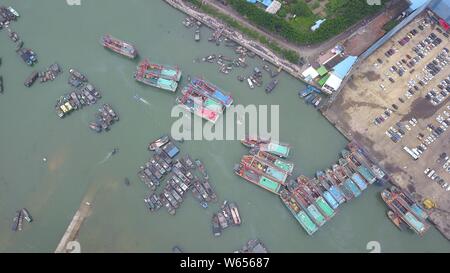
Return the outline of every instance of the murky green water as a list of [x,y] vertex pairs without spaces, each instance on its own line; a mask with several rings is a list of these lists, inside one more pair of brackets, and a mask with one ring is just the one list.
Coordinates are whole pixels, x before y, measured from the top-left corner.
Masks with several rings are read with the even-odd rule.
[[[312,175],[316,169],[332,165],[346,141],[319,113],[299,100],[296,93],[303,85],[286,74],[281,74],[278,88],[270,95],[266,95],[262,88],[249,89],[246,84],[236,81],[236,72],[227,76],[217,72],[217,66],[203,63],[193,63],[193,59],[213,53],[233,56],[232,50],[206,42],[210,30],[202,28],[202,43],[193,42],[193,30],[188,30],[180,23],[184,16],[161,1],[94,1],[82,0],[82,6],[67,6],[64,1],[49,0],[33,1],[1,1],[13,5],[21,15],[19,21],[12,24],[12,29],[38,54],[39,62],[36,68],[41,70],[56,61],[66,70],[56,81],[44,84],[37,83],[30,89],[24,87],[23,82],[32,70],[24,64],[14,52],[14,46],[4,31],[0,32],[0,55],[3,60],[0,72],[5,82],[5,94],[0,95],[0,251],[41,252],[53,252],[84,196],[94,196],[93,211],[81,229],[79,239],[83,251],[90,252],[132,251],[169,252],[175,244],[187,251],[196,252],[212,251],[229,252],[241,247],[249,238],[261,238],[272,252],[292,252],[296,251],[365,252],[367,242],[375,240],[381,242],[381,251],[450,251],[450,245],[435,229],[431,230],[421,239],[411,233],[400,233],[385,216],[386,209],[379,196],[379,188],[373,187],[352,203],[344,205],[337,216],[312,237],[306,235],[277,197],[235,176],[232,171],[233,166],[247,150],[236,141],[188,142],[179,145],[183,151],[204,161],[220,200],[235,200],[240,207],[243,224],[224,231],[218,239],[212,236],[210,221],[212,213],[217,210],[217,204],[204,211],[192,197],[188,197],[175,216],[169,216],[165,210],[150,215],[142,202],[147,189],[136,179],[136,170],[150,155],[146,149],[147,142],[169,132],[173,119],[169,118],[175,95],[138,84],[131,78],[137,63],[103,49],[99,44],[101,34],[108,33],[132,42],[138,46],[140,54],[156,62],[180,65],[185,74],[203,76],[232,93],[238,104],[280,104],[281,128],[281,141],[293,144],[292,160],[297,164],[296,172]],[[84,108],[61,121],[52,110],[56,99],[71,88],[66,84],[69,67],[79,68],[103,93],[102,102],[111,104],[119,112],[121,119],[108,133],[97,135],[87,127],[96,110],[96,106]],[[26,223],[22,232],[11,233],[10,223],[16,209],[27,206],[35,220],[31,225]],[[99,164],[115,145],[120,148],[120,153],[104,163]],[[133,94],[138,94],[150,102],[150,106],[134,101]],[[131,178],[132,186],[126,187],[122,182],[124,177]],[[248,70],[262,63],[256,59],[251,61]],[[44,156],[48,158],[48,163],[41,162]],[[264,73],[265,83],[270,78]]]

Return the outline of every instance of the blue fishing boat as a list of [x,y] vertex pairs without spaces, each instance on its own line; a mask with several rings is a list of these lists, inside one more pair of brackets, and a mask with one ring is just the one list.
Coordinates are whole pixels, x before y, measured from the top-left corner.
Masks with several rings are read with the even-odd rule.
[[[325,186],[322,180],[323,178],[323,176],[320,177],[322,178],[317,178],[317,180],[313,180],[311,181],[315,183],[315,185],[330,206],[334,209],[335,209],[339,206],[340,202],[338,202],[336,198],[331,194],[330,187]],[[322,174],[324,175],[323,171]]]
[[305,99],[305,103],[307,104],[311,104],[313,100],[317,97],[317,94],[312,93],[308,95]]
[[[320,171],[316,174],[318,174],[318,177],[322,177],[322,178],[319,178],[319,181],[326,187],[327,187],[328,191],[332,194],[336,201],[340,204],[344,203],[346,199],[342,190],[338,187],[339,186],[332,181],[331,180],[332,178],[322,171]],[[330,170],[326,170],[330,172],[332,171]],[[323,174],[323,178],[322,176],[322,172]]]
[[358,197],[361,193],[361,191],[355,184],[352,180],[348,178],[344,182],[345,187],[350,190],[355,197]]
[[352,181],[354,181],[361,190],[362,191],[366,189],[367,187],[367,185],[363,178],[357,173],[354,173],[351,177]]
[[191,84],[200,89],[206,92],[212,97],[215,99],[220,101],[227,108],[233,104],[233,99],[230,94],[227,93],[223,91],[216,86],[211,83],[199,78],[195,78],[191,80]]
[[371,184],[372,184],[376,181],[376,177],[373,175],[369,169],[362,165],[357,168],[357,169],[359,173],[363,176],[365,180]]

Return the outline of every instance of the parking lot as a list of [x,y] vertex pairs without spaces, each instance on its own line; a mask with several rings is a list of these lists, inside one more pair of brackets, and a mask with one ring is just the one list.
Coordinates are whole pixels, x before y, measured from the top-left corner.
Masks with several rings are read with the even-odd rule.
[[419,198],[429,198],[436,202],[439,208],[433,212],[431,217],[443,233],[450,237],[450,153],[450,98],[450,36],[423,13],[370,56],[358,67],[334,103],[324,111],[325,116],[345,134],[364,145],[388,172],[395,183],[412,192]]

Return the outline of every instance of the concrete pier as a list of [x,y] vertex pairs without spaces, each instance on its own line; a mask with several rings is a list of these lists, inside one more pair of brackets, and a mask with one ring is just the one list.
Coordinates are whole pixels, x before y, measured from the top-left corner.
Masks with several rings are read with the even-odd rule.
[[68,243],[75,240],[78,234],[78,232],[82,225],[84,221],[89,215],[91,211],[91,204],[88,200],[83,200],[79,208],[75,214],[72,220],[64,234],[55,251],[55,253],[68,253]]

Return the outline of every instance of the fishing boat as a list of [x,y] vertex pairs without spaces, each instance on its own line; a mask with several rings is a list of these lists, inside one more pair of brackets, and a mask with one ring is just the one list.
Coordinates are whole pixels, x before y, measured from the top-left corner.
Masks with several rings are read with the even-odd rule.
[[133,77],[138,81],[148,85],[173,92],[175,92],[178,86],[178,81],[180,80],[182,72],[178,68],[166,65],[155,64],[151,63],[147,60],[143,60],[137,67],[137,69]]
[[394,225],[402,231],[406,230],[408,227],[406,223],[402,220],[400,216],[397,215],[397,214],[390,210],[388,210],[387,215],[390,220],[394,223]]
[[83,82],[87,82],[88,80],[86,76],[81,73],[77,70],[73,68],[71,68],[70,67],[69,72],[71,75],[72,76],[79,80]]
[[267,93],[271,93],[276,86],[277,86],[278,82],[278,80],[276,79],[274,79],[266,86],[265,91]]
[[26,87],[30,87],[34,84],[37,79],[39,75],[39,73],[35,71],[34,71],[29,75],[31,76],[28,76],[24,83],[24,84]]
[[258,137],[254,137],[246,136],[245,138],[241,140],[241,143],[248,148],[252,148],[259,147],[260,144],[263,144],[270,143],[270,139],[263,139]]
[[202,104],[205,108],[218,113],[220,114],[223,113],[225,107],[224,107],[222,103],[207,93],[200,90],[191,85],[186,85],[181,91],[181,92],[184,96],[188,96],[192,98],[195,98],[202,102]]
[[287,158],[289,155],[290,149],[290,145],[286,144],[278,143],[272,141],[272,142],[267,143],[263,143],[259,144],[259,147],[261,151],[268,152],[275,155],[280,157]]
[[217,212],[217,217],[219,222],[220,228],[223,229],[227,228],[229,225],[227,220],[223,214],[224,213],[220,212],[218,214]]
[[348,188],[352,193],[355,197],[356,197],[360,196],[361,192],[361,191],[356,185],[350,178],[347,178],[344,182],[344,186]]
[[201,183],[197,180],[193,183],[193,185],[197,190],[200,194],[203,199],[208,202],[211,201],[211,198],[203,187]]
[[172,194],[173,193],[166,189],[165,188],[163,192],[164,196],[175,209],[179,208],[179,204],[175,198]]
[[[334,216],[336,212],[334,210],[324,199],[320,193],[320,192],[306,176],[301,175],[297,178],[298,186],[297,190],[300,193],[307,199],[315,203],[324,216],[325,216],[326,220],[328,220]],[[334,205],[338,202],[334,201]]]
[[414,214],[419,217],[425,220],[428,218],[428,214],[423,207],[414,200],[407,192],[403,191],[402,191],[398,188],[394,186],[390,187],[390,191],[399,195],[409,206]]
[[23,217],[23,220],[24,218],[27,222],[31,222],[33,221],[31,215],[26,208],[23,208],[21,211],[21,213]]
[[191,187],[191,191],[194,198],[201,203],[205,201],[204,200],[200,193],[195,186],[193,187]]
[[175,253],[183,253],[183,252],[180,247],[176,246],[175,245],[172,249],[172,252]]
[[191,80],[191,84],[209,93],[211,96],[219,101],[227,108],[233,104],[233,99],[230,94],[227,93],[223,91],[219,88],[211,83],[203,79],[198,78],[194,78]]
[[243,248],[239,251],[234,251],[237,253],[268,253],[268,251],[264,244],[258,239],[251,239],[253,240],[249,240]]
[[186,154],[186,155],[182,157],[182,160],[187,169],[194,169],[196,165],[194,165],[194,163],[190,156]]
[[317,179],[311,179],[310,182],[320,194],[320,195],[324,197],[327,203],[335,210],[339,207],[340,203],[336,200],[329,190]]
[[289,175],[285,170],[275,166],[255,156],[249,155],[244,155],[241,160],[241,163],[243,163],[254,170],[261,173],[272,180],[283,185],[284,185]]
[[364,179],[357,173],[353,173],[351,177],[352,181],[354,181],[360,189],[362,191],[366,189],[367,187],[367,185]]
[[212,219],[212,227],[213,235],[216,237],[220,236],[221,234],[222,229],[220,225],[218,216],[217,214],[213,214]]
[[323,98],[319,96],[317,96],[316,99],[315,98],[312,103],[316,109],[317,108],[318,108]]
[[323,226],[326,222],[327,220],[326,219],[317,208],[311,201],[304,197],[302,193],[298,191],[293,191],[293,196],[294,198],[301,207],[309,216],[315,223],[315,224],[319,227]]
[[178,97],[176,100],[177,104],[181,107],[189,112],[193,113],[193,114],[210,122],[214,123],[218,120],[220,116],[219,113],[211,110],[206,107],[205,106],[202,101],[199,101],[198,99],[188,96],[184,96],[182,97]]
[[201,203],[200,201],[200,205],[205,209],[208,208],[208,203],[204,201],[203,201]]
[[334,167],[335,173],[338,178],[347,189],[351,192],[354,197],[358,197],[361,193],[361,191],[357,185],[351,180],[347,173],[347,170],[341,165],[336,165],[335,169]]
[[[144,171],[149,169],[145,169],[138,172],[138,176],[141,182],[143,182],[151,191],[155,191],[156,190],[156,186],[154,182],[152,180]],[[149,174],[153,176],[151,173]]]
[[118,39],[108,34],[107,34],[102,37],[101,43],[104,47],[109,49],[115,52],[133,59],[137,56],[138,52],[134,45],[131,44]]
[[208,175],[206,169],[200,159],[195,159],[195,163],[203,177],[205,178],[203,179],[208,179]]
[[281,188],[281,184],[278,183],[265,176],[260,174],[256,171],[242,163],[240,164],[235,165],[234,170],[235,174],[256,185],[276,194],[278,194]]
[[292,174],[295,165],[291,162],[282,159],[267,152],[257,150],[259,151],[256,153],[256,157],[257,157],[267,162],[268,162],[276,167],[281,169],[289,174]]
[[7,8],[9,12],[11,12],[14,16],[19,17],[20,16],[18,12],[10,6]]
[[35,52],[30,49],[22,48],[17,52],[20,56],[24,62],[30,66],[33,66],[37,61],[37,56]]
[[311,89],[306,89],[302,91],[299,91],[298,95],[300,96],[298,97],[304,98],[313,92]]
[[320,170],[316,172],[316,174],[317,182],[323,186],[325,190],[327,190],[333,197],[338,203],[338,205],[343,203],[345,202],[345,198],[344,194],[337,186],[332,183],[324,172]]
[[398,195],[394,193],[392,193],[385,189],[381,193],[381,195],[383,200],[393,212],[397,213],[406,224],[416,233],[421,236],[428,230],[430,226],[425,221],[421,219],[416,217],[408,208],[399,202]]
[[295,219],[299,222],[302,227],[307,233],[308,235],[312,235],[313,234],[318,230],[318,226],[314,223],[305,211],[301,209],[301,208],[297,201],[294,199],[289,191],[285,189],[283,189],[280,193],[280,198],[285,205],[294,216]]
[[163,136],[152,142],[148,144],[148,150],[152,151],[156,150],[156,149],[161,147],[168,143],[170,140],[169,136],[167,135],[163,135]]
[[160,199],[163,205],[167,210],[170,215],[174,215],[176,214],[176,210],[165,197],[165,196],[162,192],[160,195]]
[[90,122],[89,124],[89,128],[98,133],[100,133],[102,130],[102,126],[96,122]]
[[194,36],[195,41],[198,41],[196,42],[200,41],[200,30],[198,27],[195,31]]
[[213,189],[212,188],[210,184],[208,179],[203,179],[202,181],[202,185],[210,197],[212,202],[217,202],[217,196]]
[[234,226],[235,225],[239,225],[241,224],[241,220],[237,206],[234,202],[230,202],[228,206],[229,206],[231,213]]
[[344,182],[346,178],[339,172],[339,165],[335,164],[332,166],[332,170],[328,169],[326,172],[327,176],[328,177],[330,182],[337,186],[339,190],[343,193],[346,200],[347,201],[349,201],[354,198],[354,195],[351,190],[346,187],[348,186],[345,186],[343,182]]

